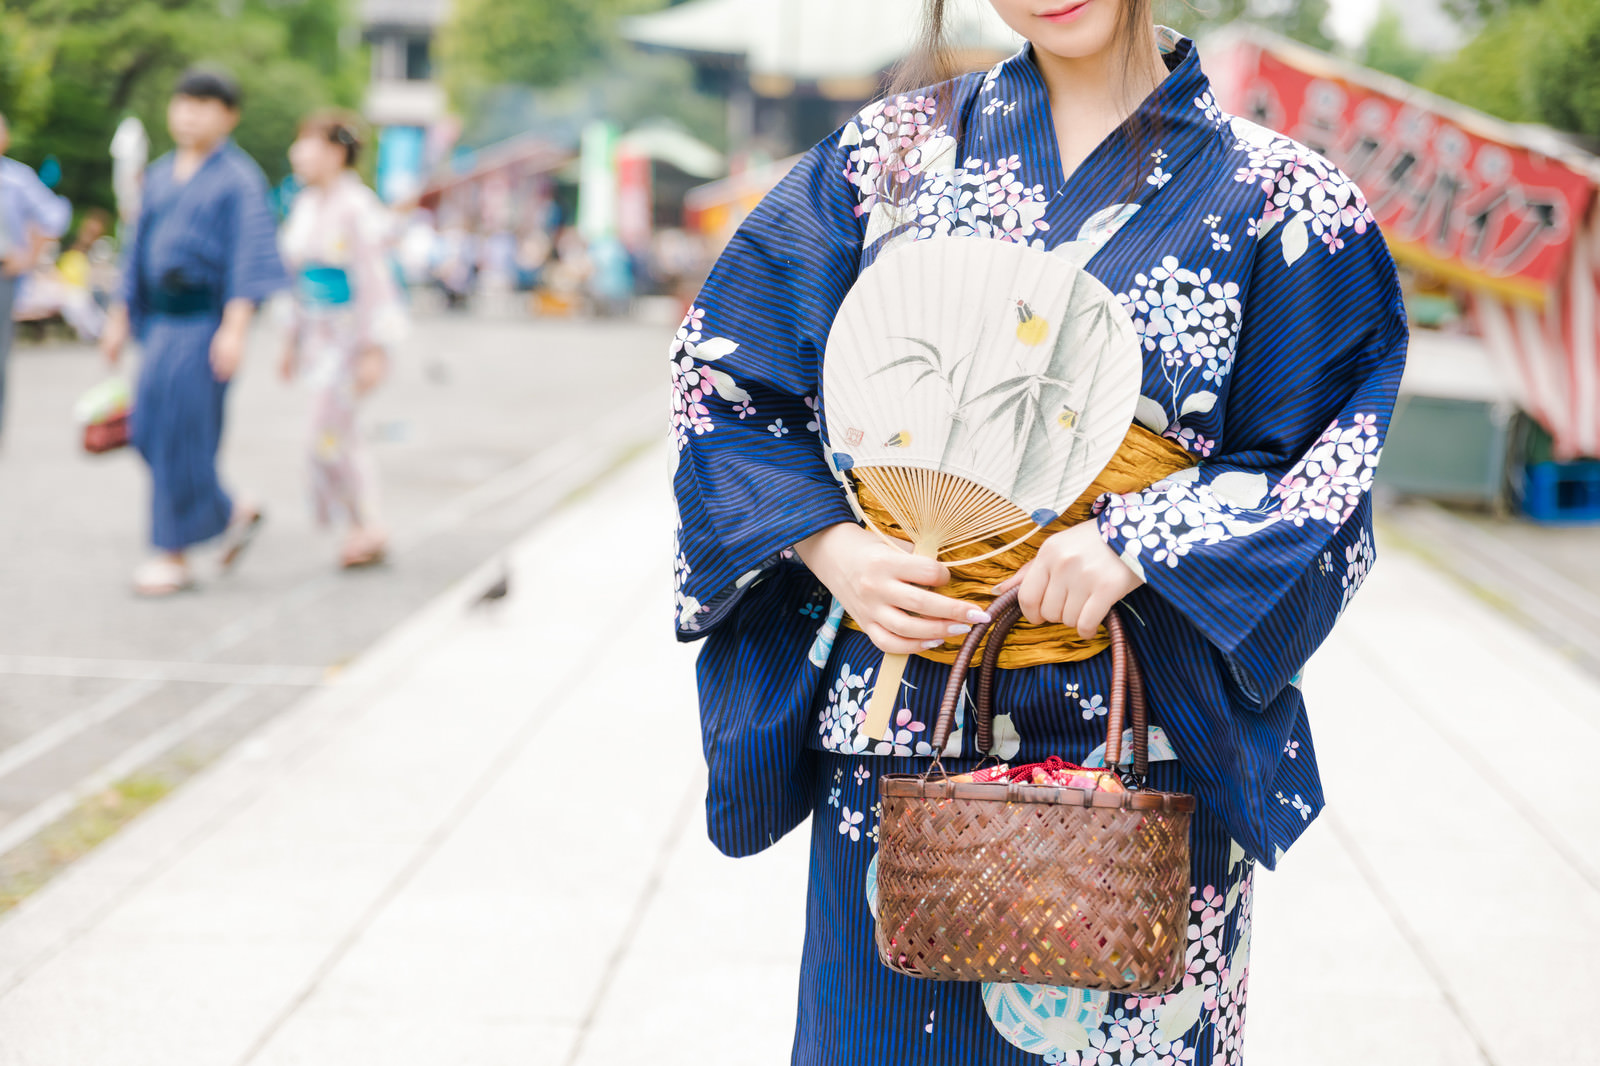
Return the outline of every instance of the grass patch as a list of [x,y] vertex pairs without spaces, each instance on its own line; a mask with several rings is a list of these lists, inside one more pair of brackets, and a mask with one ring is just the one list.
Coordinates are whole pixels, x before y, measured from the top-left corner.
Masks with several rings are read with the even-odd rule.
[[11,910],[65,869],[170,794],[188,773],[143,772],[131,776],[84,800],[70,813],[0,859],[0,915]]

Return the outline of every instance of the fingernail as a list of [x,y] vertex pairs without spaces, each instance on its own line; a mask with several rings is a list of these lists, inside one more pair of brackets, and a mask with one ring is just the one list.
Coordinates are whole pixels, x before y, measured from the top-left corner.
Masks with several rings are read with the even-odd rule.
[[976,624],[984,624],[992,622],[991,616],[985,612],[975,609],[970,609],[967,615],[969,622]]
[[951,624],[948,628],[949,632],[954,635],[964,635],[970,632],[972,627],[970,625],[956,624]]
[[922,643],[923,649],[930,650],[941,646],[946,642],[943,640],[929,640]]

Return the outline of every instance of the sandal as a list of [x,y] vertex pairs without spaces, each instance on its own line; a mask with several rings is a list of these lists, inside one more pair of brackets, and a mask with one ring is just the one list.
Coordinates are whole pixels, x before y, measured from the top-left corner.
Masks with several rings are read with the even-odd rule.
[[158,556],[147,560],[136,569],[133,579],[133,590],[139,596],[149,598],[161,598],[191,589],[195,586],[187,566],[163,556]]
[[386,561],[387,553],[387,540],[381,536],[367,536],[353,545],[348,542],[341,553],[340,564],[342,569],[350,570],[376,566]]
[[219,560],[219,565],[222,572],[226,573],[234,567],[244,552],[256,538],[265,519],[264,511],[258,507],[250,507],[245,519],[231,521],[224,535],[222,554]]

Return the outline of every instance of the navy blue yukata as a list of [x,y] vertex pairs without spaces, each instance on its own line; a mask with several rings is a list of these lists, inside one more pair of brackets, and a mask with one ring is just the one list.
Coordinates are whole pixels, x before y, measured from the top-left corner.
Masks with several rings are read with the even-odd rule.
[[227,140],[181,185],[174,179],[171,153],[146,168],[140,216],[125,259],[123,294],[143,355],[131,419],[131,440],[150,468],[152,479],[152,543],[160,550],[178,552],[223,533],[231,517],[232,502],[219,480],[215,461],[222,434],[227,383],[217,381],[210,364],[210,345],[228,301],[244,298],[258,303],[289,284],[279,256],[265,177],[250,156]]
[[[794,1062],[837,1064],[1234,1064],[1241,1061],[1254,866],[1272,867],[1324,805],[1298,674],[1359,587],[1374,559],[1369,492],[1403,368],[1407,331],[1394,265],[1360,190],[1330,163],[1298,143],[1218,110],[1192,42],[1159,30],[1169,77],[1065,182],[1044,84],[1028,48],[986,73],[874,104],[809,153],[746,221],[723,254],[673,343],[678,637],[704,640],[699,669],[711,839],[730,855],[756,853],[811,816],[812,864]],[[1080,263],[1117,295],[1139,335],[1145,361],[1137,421],[1190,451],[1198,465],[1138,491],[1101,497],[1095,519],[1106,543],[1145,581],[1122,608],[1149,689],[1153,786],[1197,795],[1187,975],[1171,995],[1143,998],[1016,984],[974,985],[905,979],[877,963],[872,936],[878,776],[926,767],[932,723],[948,667],[913,656],[890,738],[872,741],[859,731],[881,654],[863,633],[839,626],[839,606],[792,554],[792,545],[834,523],[855,520],[821,447],[829,428],[820,400],[826,336],[845,292],[888,246],[923,239],[1020,241]],[[999,672],[994,752],[1016,764],[1056,755],[1088,766],[1102,761],[1110,656]],[[946,749],[948,767],[979,757],[968,729]]]

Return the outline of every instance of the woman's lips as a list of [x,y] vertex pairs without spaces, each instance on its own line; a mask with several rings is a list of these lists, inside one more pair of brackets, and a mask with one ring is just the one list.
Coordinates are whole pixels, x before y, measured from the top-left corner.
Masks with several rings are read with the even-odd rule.
[[1093,0],[1079,0],[1079,2],[1060,7],[1048,12],[1042,13],[1037,17],[1057,23],[1063,23],[1071,21],[1078,17]]

